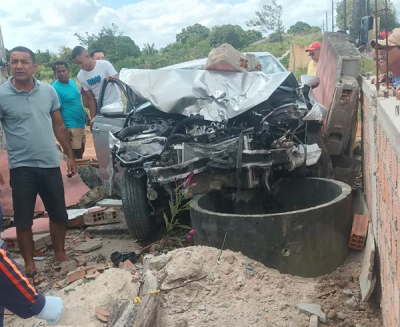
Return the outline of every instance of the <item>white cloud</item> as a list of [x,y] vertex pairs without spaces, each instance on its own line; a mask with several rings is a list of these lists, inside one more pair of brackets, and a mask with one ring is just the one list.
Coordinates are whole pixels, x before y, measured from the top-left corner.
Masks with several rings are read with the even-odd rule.
[[[222,24],[237,24],[247,29],[244,22],[254,17],[255,10],[260,10],[266,1],[260,0],[242,0],[242,2],[225,0],[146,0],[133,4],[125,5],[115,9],[107,6],[108,2],[103,1],[106,5],[102,5],[96,0],[54,0],[50,1],[36,0],[0,0],[0,20],[4,41],[7,48],[22,45],[35,49],[56,51],[63,45],[73,47],[79,43],[73,33],[97,33],[103,26],[108,27],[114,22],[124,34],[129,36],[141,47],[146,43],[154,43],[158,49],[175,40],[175,36],[183,28],[196,23],[200,23],[209,27]],[[329,17],[328,27],[331,28],[331,0],[297,0],[294,5],[293,0],[278,0],[284,9],[283,21],[286,28],[300,20],[304,21],[312,25],[321,26],[327,10]]]

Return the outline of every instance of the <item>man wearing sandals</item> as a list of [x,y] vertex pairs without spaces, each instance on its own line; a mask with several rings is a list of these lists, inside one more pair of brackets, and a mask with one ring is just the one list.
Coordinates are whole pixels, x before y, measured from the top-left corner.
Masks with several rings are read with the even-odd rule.
[[[4,310],[5,308],[22,318],[29,318],[34,316],[37,318],[46,320],[51,325],[55,325],[61,320],[63,309],[63,302],[61,298],[52,296],[45,296],[34,288],[28,280],[17,264],[12,258],[9,252],[5,248],[5,242],[0,238],[0,287],[2,296],[0,296],[0,327],[3,327]],[[0,206],[0,226],[2,226],[3,216],[1,205]],[[0,183],[4,186],[4,180],[0,173]]]
[[25,264],[25,275],[36,284],[40,282],[33,258],[33,251],[32,226],[36,199],[39,194],[49,215],[50,221],[50,232],[54,248],[55,262],[66,262],[71,260],[65,253],[64,246],[65,242],[66,226],[68,219],[64,195],[64,190],[57,147],[55,143],[54,133],[68,158],[67,163],[69,175],[75,175],[77,170],[74,156],[70,144],[69,132],[65,126],[61,115],[59,101],[56,91],[49,85],[41,82],[34,78],[34,74],[38,66],[35,62],[34,54],[30,49],[23,47],[16,47],[10,51],[9,66],[12,75],[6,83],[0,86],[0,120],[5,131],[10,173],[10,184],[12,191],[14,214],[14,221],[17,231],[17,239]]

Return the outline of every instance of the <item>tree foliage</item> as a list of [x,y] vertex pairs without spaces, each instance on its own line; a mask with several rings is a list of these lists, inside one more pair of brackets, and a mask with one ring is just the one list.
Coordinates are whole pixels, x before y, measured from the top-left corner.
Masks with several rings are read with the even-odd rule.
[[276,32],[278,36],[281,44],[283,42],[283,38],[284,28],[282,20],[282,11],[283,13],[282,5],[279,5],[276,0],[272,0],[272,5],[264,5],[262,10],[255,13],[256,17],[246,22],[246,26],[255,28],[263,32],[267,32],[271,31]]
[[305,35],[313,33],[321,33],[321,28],[316,26],[312,26],[304,22],[300,21],[298,21],[287,30],[287,34],[294,35]]
[[86,31],[85,36],[75,33],[75,35],[78,39],[81,45],[85,47],[90,52],[94,50],[102,50],[105,54],[107,59],[111,61],[117,61],[129,56],[136,57],[140,56],[140,49],[135,43],[129,36],[124,36],[122,32],[118,31],[118,28],[116,24],[112,23],[112,27],[110,28],[102,27],[101,31],[97,34],[90,34]]
[[[391,30],[399,25],[399,22],[397,18],[397,14],[396,9],[392,1],[388,0],[388,21],[387,19],[388,26],[388,30]],[[340,29],[344,29],[344,1],[340,0],[337,4],[336,9],[336,24]],[[353,10],[354,0],[346,0],[346,22],[347,28],[349,28],[353,14]],[[385,16],[385,12],[379,12],[378,15],[380,18],[380,25],[382,31],[385,28],[386,24]],[[385,0],[378,0],[377,5],[378,3],[378,10],[384,9],[385,4]],[[375,9],[375,1],[370,1],[370,13],[372,14]]]
[[[213,27],[206,38],[204,34],[194,32],[190,27],[201,26],[199,23],[182,30],[188,32],[183,41],[170,43],[163,48],[157,49],[154,43],[143,44],[141,52],[131,38],[120,33],[114,24],[112,29],[102,28],[98,34],[85,33],[84,36],[76,34],[80,43],[90,50],[97,48],[106,52],[106,59],[110,61],[119,72],[122,68],[138,68],[155,69],[187,61],[206,57],[213,48],[225,43],[231,44],[239,50],[244,52],[259,51],[267,51],[279,58],[289,47],[291,43],[303,45],[307,45],[314,41],[319,41],[323,38],[321,33],[306,35],[289,35],[282,32],[280,36],[275,33],[271,33],[268,42],[253,44],[262,38],[261,32],[256,30],[243,30],[240,26],[227,24]],[[72,62],[70,47],[62,46],[56,54],[46,50],[37,50],[36,55],[40,67],[35,75],[38,78],[50,82],[54,77],[51,67],[55,60],[64,60],[68,63],[71,73],[71,77],[75,78],[80,68]],[[182,36],[177,37],[180,41]],[[283,42],[279,43],[282,38]]]
[[204,40],[208,38],[210,31],[210,29],[198,23],[195,24],[182,29],[182,31],[176,35],[176,42],[181,43],[186,43],[186,42],[190,37],[197,36],[202,40]]

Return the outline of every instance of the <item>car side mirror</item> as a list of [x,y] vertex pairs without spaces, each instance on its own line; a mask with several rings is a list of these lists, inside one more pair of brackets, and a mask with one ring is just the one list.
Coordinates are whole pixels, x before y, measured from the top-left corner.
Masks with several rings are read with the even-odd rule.
[[124,109],[121,102],[116,102],[118,103],[113,103],[102,107],[100,110],[100,114],[104,115],[105,116],[116,116],[123,115],[124,113]]
[[301,82],[303,85],[307,85],[311,87],[312,88],[316,88],[320,83],[320,78],[316,76],[304,75],[302,75],[301,78]]

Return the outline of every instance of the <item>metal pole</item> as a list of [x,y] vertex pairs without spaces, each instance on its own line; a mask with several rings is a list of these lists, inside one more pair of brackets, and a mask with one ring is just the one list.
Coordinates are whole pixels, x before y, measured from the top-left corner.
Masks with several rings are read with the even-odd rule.
[[334,32],[334,0],[332,0],[332,32]]
[[385,0],[385,9],[384,7],[385,13],[385,20],[386,44],[386,82],[387,90],[384,94],[385,97],[388,97],[389,85],[389,73],[388,54],[388,2],[389,1]]
[[370,10],[371,12],[370,4],[370,0],[367,0],[367,16],[370,16]]
[[344,15],[344,31],[347,32],[347,16],[346,9],[347,1],[345,0],[343,0],[344,7],[343,11]]
[[326,31],[328,31],[328,13],[326,10]]
[[[378,82],[379,76],[379,52],[377,48],[375,49],[376,59],[376,80],[375,78],[377,96],[379,96],[379,80]],[[375,0],[375,9],[374,14],[375,24],[375,34],[376,38],[375,39],[377,43],[378,41],[378,37],[379,33],[378,28],[378,13],[377,0]]]

